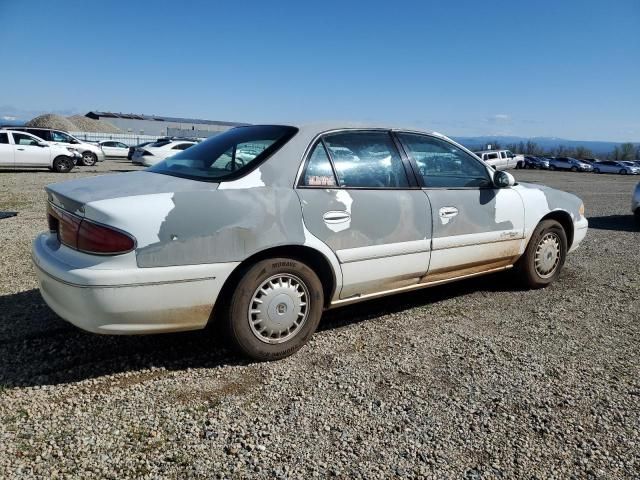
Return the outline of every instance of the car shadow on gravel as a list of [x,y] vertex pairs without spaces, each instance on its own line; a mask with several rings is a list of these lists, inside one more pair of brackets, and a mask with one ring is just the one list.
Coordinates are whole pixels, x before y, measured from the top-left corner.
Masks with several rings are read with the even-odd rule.
[[[0,385],[5,388],[62,384],[154,367],[170,370],[181,370],[189,368],[211,368],[226,365],[242,365],[250,362],[226,347],[213,327],[203,331],[156,335],[128,336],[106,336],[87,333],[69,324],[57,316],[43,301],[36,289],[0,297]],[[507,275],[493,275],[387,297],[337,309],[326,312],[320,325],[320,330],[339,328],[378,317],[480,291],[513,291],[515,288]]]
[[600,216],[588,217],[589,228],[604,230],[630,232],[640,231],[640,228],[636,222],[633,215],[629,214],[630,215],[620,215]]

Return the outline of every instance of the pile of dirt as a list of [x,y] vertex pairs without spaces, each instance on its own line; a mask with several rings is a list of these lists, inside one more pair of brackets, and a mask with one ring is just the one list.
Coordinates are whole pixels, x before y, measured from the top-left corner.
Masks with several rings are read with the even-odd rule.
[[121,130],[113,125],[105,121],[92,119],[82,115],[74,115],[67,118],[77,127],[75,130],[85,132],[110,133],[121,133]]
[[25,124],[29,127],[37,127],[55,129],[66,131],[74,131],[78,128],[68,119],[66,117],[54,114],[44,114],[34,118]]

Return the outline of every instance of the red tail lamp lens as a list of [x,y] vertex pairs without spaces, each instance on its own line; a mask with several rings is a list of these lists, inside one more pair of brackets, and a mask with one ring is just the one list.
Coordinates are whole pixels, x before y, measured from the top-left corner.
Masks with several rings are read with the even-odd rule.
[[135,240],[127,234],[103,225],[96,224],[88,220],[71,214],[49,204],[47,213],[50,231],[57,233],[58,238],[61,243],[71,248],[89,253],[106,254],[114,255],[129,252],[135,248]]
[[81,251],[104,254],[112,254],[125,253],[134,249],[135,244],[132,238],[125,234],[104,226],[95,224],[85,219],[80,224],[77,236],[77,248]]

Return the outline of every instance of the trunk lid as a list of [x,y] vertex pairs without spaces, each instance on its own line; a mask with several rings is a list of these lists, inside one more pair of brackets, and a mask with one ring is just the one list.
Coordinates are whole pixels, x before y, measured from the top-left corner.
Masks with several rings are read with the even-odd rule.
[[84,216],[84,205],[89,203],[118,198],[124,198],[166,193],[194,192],[215,190],[219,184],[208,182],[198,181],[144,171],[138,171],[116,174],[111,174],[72,180],[48,185],[46,189],[49,201],[67,211]]

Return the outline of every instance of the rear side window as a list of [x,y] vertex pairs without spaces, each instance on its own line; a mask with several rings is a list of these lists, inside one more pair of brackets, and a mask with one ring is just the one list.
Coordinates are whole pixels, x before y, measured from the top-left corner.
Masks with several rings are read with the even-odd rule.
[[322,142],[318,142],[312,151],[305,169],[302,185],[306,186],[319,187],[333,187],[337,185],[332,165],[331,164],[327,153]]
[[174,150],[185,150],[193,145],[191,144],[178,144],[171,148]]
[[425,135],[404,133],[400,133],[398,136],[406,150],[417,166],[426,187],[443,188],[483,187],[491,184],[486,167],[471,155],[452,144],[441,139]]
[[0,133],[0,144],[7,144],[9,143],[8,134],[6,133]]
[[389,133],[385,132],[346,132],[327,135],[324,138],[324,142],[333,161],[340,186],[348,188],[407,188],[410,184],[401,158]]
[[199,180],[212,181],[222,181],[241,177],[281,148],[286,143],[297,133],[298,128],[287,126],[267,126],[258,126],[237,127],[212,137],[198,144],[189,145],[187,149],[147,169],[152,172]]

